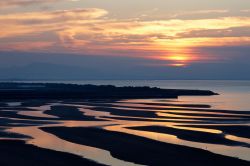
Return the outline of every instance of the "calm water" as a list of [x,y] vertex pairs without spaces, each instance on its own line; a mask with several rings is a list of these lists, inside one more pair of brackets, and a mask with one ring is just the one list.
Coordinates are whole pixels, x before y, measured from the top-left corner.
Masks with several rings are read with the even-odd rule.
[[[197,148],[202,149],[218,154],[239,158],[245,160],[250,161],[250,139],[247,132],[250,127],[250,81],[148,81],[98,81],[42,81],[45,82],[105,85],[128,86],[147,86],[163,88],[186,89],[194,89],[211,90],[221,95],[205,97],[203,96],[195,97],[185,96],[178,99],[139,99],[133,100],[109,101],[105,100],[103,101],[108,109],[102,108],[102,110],[95,109],[98,103],[90,101],[77,101],[72,102],[64,101],[54,101],[42,103],[38,106],[34,106],[32,101],[15,101],[6,103],[6,107],[1,108],[5,111],[17,112],[9,117],[0,117],[12,121],[11,125],[5,131],[21,134],[32,137],[31,139],[25,139],[28,144],[32,144],[43,148],[75,154],[99,163],[118,166],[129,165],[133,166],[138,164],[126,161],[121,158],[116,158],[110,154],[108,150],[81,144],[73,143],[60,138],[55,135],[40,130],[40,127],[51,127],[55,126],[70,127],[94,127],[104,129],[102,130],[116,131],[152,139],[157,141]],[[223,139],[226,141],[233,141],[232,145],[221,142],[207,142],[203,135],[198,136],[199,140],[194,140],[186,138],[179,138],[176,134],[166,130],[166,133],[162,132],[138,130],[129,129],[137,126],[158,126],[184,131],[201,131],[210,135],[212,140]],[[94,121],[87,121],[74,119],[73,117],[66,120],[60,119],[61,114],[53,115],[45,111],[53,112],[52,106],[62,106],[69,106],[75,108],[81,115],[95,118]],[[217,128],[210,128],[206,126],[218,127],[227,126],[231,127],[240,126],[245,128],[236,133]],[[212,109],[208,108],[194,108],[191,106],[183,106],[183,104],[207,104],[212,106]],[[125,114],[130,111],[138,112],[144,111],[144,114]],[[95,121],[96,119],[101,119],[107,121]],[[11,135],[10,138],[0,138],[1,139],[13,139]],[[28,102],[24,107],[23,102]],[[42,121],[38,126],[34,121],[39,123]],[[113,113],[118,110],[118,114]],[[17,107],[23,108],[17,110]],[[109,109],[113,109],[110,113]],[[143,116],[147,114],[151,116]],[[157,116],[152,116],[152,113]]]
[[146,86],[163,88],[186,89],[192,89],[211,90],[220,94],[219,96],[201,97],[181,97],[177,100],[185,103],[189,103],[195,101],[195,103],[199,103],[208,104],[217,109],[226,109],[241,110],[250,111],[250,81],[226,81],[220,80],[222,81],[208,80],[86,80],[84,81],[24,81],[27,82],[35,82],[58,83],[68,83],[79,84],[83,85],[84,84],[105,85],[126,86]]

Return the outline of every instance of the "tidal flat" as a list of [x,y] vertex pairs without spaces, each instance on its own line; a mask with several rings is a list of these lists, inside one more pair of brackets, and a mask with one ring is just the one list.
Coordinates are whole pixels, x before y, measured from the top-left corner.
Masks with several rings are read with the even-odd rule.
[[16,99],[1,99],[0,106],[0,164],[3,165],[74,165],[113,165],[117,166],[132,165],[188,165],[192,165],[196,166],[205,165],[235,165],[248,166],[250,163],[250,141],[249,137],[250,119],[250,111],[244,111],[220,109],[213,108],[213,105],[192,102],[186,103],[172,98],[148,99],[85,99],[73,98],[50,99],[46,98],[32,99]]

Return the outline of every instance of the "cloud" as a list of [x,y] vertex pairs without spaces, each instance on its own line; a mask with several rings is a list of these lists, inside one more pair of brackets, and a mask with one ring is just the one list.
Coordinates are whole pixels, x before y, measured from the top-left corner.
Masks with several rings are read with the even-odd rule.
[[208,29],[202,30],[191,30],[191,31],[178,34],[176,35],[179,36],[181,38],[192,38],[211,37],[209,38],[214,37],[218,38],[221,37],[250,37],[250,26],[244,26],[242,27],[235,27],[224,29],[212,29],[206,30]]
[[241,12],[246,13],[250,13],[250,9],[243,9],[245,10],[241,10]]
[[[224,17],[209,19],[181,19],[155,20],[149,21],[145,20],[121,19],[108,18],[108,11],[97,8],[88,8],[84,9],[79,9],[38,12],[33,12],[18,14],[10,14],[0,15],[0,21],[2,25],[0,28],[0,41],[1,45],[0,50],[40,51],[55,52],[68,52],[77,54],[104,55],[139,57],[155,59],[159,58],[168,61],[173,61],[173,63],[194,63],[206,61],[215,61],[216,56],[207,55],[205,57],[195,50],[200,47],[212,47],[235,46],[246,45],[250,44],[250,37],[249,33],[250,21],[250,17]],[[33,39],[32,43],[28,40],[16,41],[20,38]],[[200,11],[200,13],[207,13],[213,11]],[[216,11],[219,12],[227,12],[225,11]],[[185,60],[181,57],[186,57]]]
[[202,15],[212,15],[210,14],[215,15],[228,13],[231,11],[223,9],[222,9],[220,10],[196,10],[192,11],[176,12],[176,13],[171,15],[170,17],[173,18],[179,18],[186,17],[184,18],[196,17],[196,18],[201,16]]
[[53,23],[57,22],[61,22],[71,20],[75,21],[73,20],[91,19],[100,17],[106,15],[108,12],[106,10],[95,8],[89,8],[85,9],[81,9],[65,10],[61,10],[49,12],[32,12],[26,13],[10,14],[0,15],[0,20],[9,23],[7,22],[21,23],[25,24],[30,22],[30,24],[45,23],[49,23],[53,22]]
[[107,14],[107,11],[106,11],[102,9],[92,8],[88,8],[90,9],[80,9],[68,10],[64,10],[49,12],[32,12],[28,13],[16,14],[0,15],[0,23],[1,21],[2,25],[0,28],[1,31],[0,38],[14,37],[22,35],[31,35],[44,32],[49,31],[56,33],[63,29],[67,29],[67,28],[70,24],[74,25],[75,24],[79,21],[83,22],[87,21],[88,22],[92,20],[103,16]]

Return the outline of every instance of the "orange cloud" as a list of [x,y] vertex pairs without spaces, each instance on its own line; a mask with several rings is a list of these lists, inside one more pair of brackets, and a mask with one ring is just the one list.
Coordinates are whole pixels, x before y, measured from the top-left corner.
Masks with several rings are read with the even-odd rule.
[[[205,19],[185,20],[177,19],[150,21],[127,19],[119,20],[106,17],[108,13],[106,10],[95,8],[85,9],[66,10],[50,12],[32,12],[28,13],[0,15],[0,21],[3,26],[0,27],[0,42],[10,44],[14,50],[16,44],[16,50],[35,50],[30,47],[25,47],[25,39],[20,45],[16,40],[21,37],[31,38],[35,36],[34,43],[38,43],[34,48],[38,48],[38,45],[42,46],[43,50],[47,47],[47,51],[54,52],[67,52],[79,54],[114,55],[119,56],[136,56],[155,59],[161,59],[170,62],[176,66],[182,66],[191,63],[195,63],[205,61],[213,61],[215,57],[205,57],[194,51],[198,47],[217,46],[244,45],[250,44],[250,39],[248,27],[250,27],[250,17],[227,17],[212,19]],[[40,42],[49,44],[48,45],[39,43]],[[47,34],[54,34],[54,37]],[[26,44],[31,44],[27,40]],[[50,46],[53,42],[53,47]],[[3,45],[0,49],[3,50]]]
[[89,9],[84,9],[66,10],[50,12],[32,12],[28,13],[16,14],[0,15],[0,21],[2,26],[0,28],[0,38],[12,37],[20,35],[29,35],[35,33],[45,32],[48,31],[55,32],[55,33],[61,30],[61,29],[65,29],[71,24],[73,25],[79,21],[84,22],[84,20],[87,20],[88,22],[92,19],[94,19],[98,18],[107,14],[107,11],[101,9],[91,8]]

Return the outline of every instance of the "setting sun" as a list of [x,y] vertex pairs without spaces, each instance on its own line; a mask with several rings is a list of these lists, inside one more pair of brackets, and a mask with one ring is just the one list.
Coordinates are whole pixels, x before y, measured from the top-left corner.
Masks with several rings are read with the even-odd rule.
[[183,63],[178,63],[176,64],[171,64],[167,66],[180,67],[185,67],[187,65]]
[[190,59],[190,57],[186,55],[175,55],[167,57],[167,59],[175,61],[181,61],[182,62],[191,60]]
[[194,60],[195,62],[195,60],[194,56],[190,55],[186,55],[182,54],[184,55],[178,54],[174,54],[176,55],[168,55],[162,56],[158,59],[164,60],[169,62],[168,66],[178,67],[182,67],[187,65],[193,62]]

